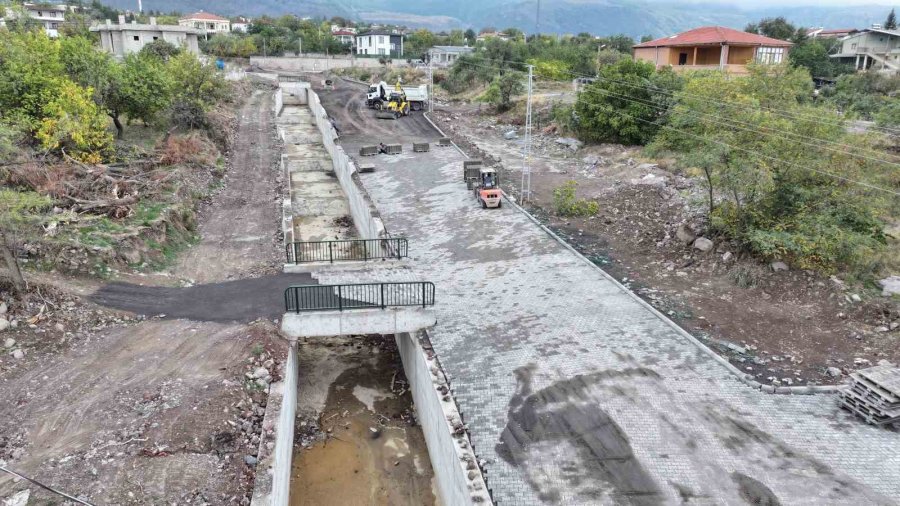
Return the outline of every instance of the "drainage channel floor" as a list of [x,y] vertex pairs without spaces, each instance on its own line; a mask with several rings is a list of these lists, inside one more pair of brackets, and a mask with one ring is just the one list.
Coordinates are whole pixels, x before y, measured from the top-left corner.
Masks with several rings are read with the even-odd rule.
[[298,350],[300,376],[290,505],[437,505],[433,474],[423,434],[415,419],[413,403],[393,336],[355,336],[305,340],[299,343]]

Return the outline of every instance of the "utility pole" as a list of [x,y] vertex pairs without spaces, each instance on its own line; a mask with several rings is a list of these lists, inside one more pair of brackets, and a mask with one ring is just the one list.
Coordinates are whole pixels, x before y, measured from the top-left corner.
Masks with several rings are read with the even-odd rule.
[[433,67],[432,57],[429,57],[429,80],[430,84],[429,89],[429,99],[428,103],[429,109],[429,113],[433,113],[433,103],[435,98],[434,93]]
[[535,35],[536,35],[539,40],[540,36],[540,0],[537,0],[536,21]]
[[300,57],[302,53],[302,38],[300,37],[298,37],[298,52],[297,56]]
[[527,101],[526,112],[525,132],[523,150],[523,161],[520,199],[522,203],[529,199],[531,195],[531,177],[530,160],[531,144],[532,122],[532,99],[533,65],[528,65]]

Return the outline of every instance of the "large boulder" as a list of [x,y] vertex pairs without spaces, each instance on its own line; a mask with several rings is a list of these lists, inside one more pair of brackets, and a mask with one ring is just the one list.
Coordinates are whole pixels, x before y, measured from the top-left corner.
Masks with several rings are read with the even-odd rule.
[[691,244],[696,238],[696,234],[690,226],[686,224],[681,224],[677,229],[675,234],[677,239],[686,245]]
[[789,270],[789,266],[785,263],[780,261],[775,261],[777,262],[772,262],[770,265],[771,269],[776,272],[784,271],[788,271]]
[[900,276],[895,275],[877,281],[882,288],[882,295],[885,296],[900,295]]
[[711,251],[714,247],[714,242],[704,237],[697,237],[693,243],[693,248],[703,252],[707,252]]

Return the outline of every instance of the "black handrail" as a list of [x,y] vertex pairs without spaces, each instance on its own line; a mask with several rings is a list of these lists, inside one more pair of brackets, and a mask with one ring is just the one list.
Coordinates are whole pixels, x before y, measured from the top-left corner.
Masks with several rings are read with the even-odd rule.
[[400,259],[408,256],[408,242],[406,238],[398,238],[368,239],[355,239],[324,241],[301,241],[289,243],[285,246],[287,262],[295,264],[313,262],[363,261],[392,258]]
[[344,284],[338,285],[302,285],[288,287],[285,291],[285,308],[287,312],[295,312],[364,309],[412,306],[433,306],[435,302],[435,285],[430,282],[388,282],[381,283]]

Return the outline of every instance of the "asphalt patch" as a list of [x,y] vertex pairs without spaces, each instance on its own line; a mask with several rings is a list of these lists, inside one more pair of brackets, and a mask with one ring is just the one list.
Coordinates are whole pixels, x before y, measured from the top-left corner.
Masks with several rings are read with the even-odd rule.
[[281,318],[285,311],[284,292],[291,285],[318,285],[309,273],[293,274],[281,274],[185,287],[169,287],[147,286],[125,283],[109,283],[88,298],[93,302],[109,308],[127,311],[147,316],[165,315],[160,318],[216,322],[247,322],[262,318],[272,319]]

